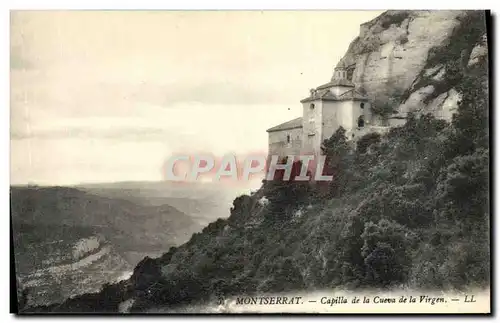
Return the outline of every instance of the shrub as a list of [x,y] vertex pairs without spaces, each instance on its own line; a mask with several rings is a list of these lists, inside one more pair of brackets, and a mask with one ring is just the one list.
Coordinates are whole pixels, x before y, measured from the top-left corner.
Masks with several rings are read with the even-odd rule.
[[358,140],[357,145],[357,152],[361,154],[362,154],[366,153],[367,149],[373,144],[379,143],[381,140],[381,135],[378,133],[370,133],[363,136]]

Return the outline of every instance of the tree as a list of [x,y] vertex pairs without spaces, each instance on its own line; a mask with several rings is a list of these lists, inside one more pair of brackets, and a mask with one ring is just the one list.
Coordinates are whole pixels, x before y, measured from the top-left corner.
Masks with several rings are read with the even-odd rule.
[[363,136],[358,140],[356,148],[358,153],[362,154],[366,153],[368,148],[373,144],[379,143],[381,140],[381,135],[378,133],[369,133]]
[[476,148],[488,148],[489,134],[489,121],[488,110],[489,106],[488,83],[488,69],[487,62],[481,61],[478,65],[472,72],[465,75],[462,82],[457,86],[457,90],[462,94],[462,98],[458,104],[457,111],[453,116],[452,123],[454,131],[450,136],[450,143],[447,148],[446,154],[449,159],[459,155],[471,154]]
[[333,135],[328,139],[324,140],[321,148],[322,154],[326,157],[324,174],[333,176],[332,182],[329,184],[328,197],[338,197],[342,194],[347,185],[348,178],[348,164],[347,157],[350,150],[346,135],[345,136],[346,131],[343,127],[339,127]]
[[297,181],[296,178],[300,173],[302,165],[301,161],[295,161],[292,165],[291,175],[289,180],[283,180],[284,170],[277,170],[274,179],[271,181],[265,181],[264,188],[265,195],[270,203],[265,219],[269,223],[281,224],[291,219],[295,210],[301,205],[306,204],[310,197],[311,189],[308,181]]
[[437,202],[446,218],[452,219],[458,223],[462,223],[470,229],[478,225],[482,229],[487,230],[488,214],[488,202],[489,182],[488,178],[489,170],[489,151],[482,149],[478,149],[474,154],[465,156],[459,156],[453,159],[453,161],[442,174],[437,189]]
[[366,267],[366,280],[370,285],[386,286],[390,284],[403,282],[407,277],[411,263],[410,250],[415,235],[409,229],[393,221],[383,219],[376,223],[370,222],[365,225],[365,229],[362,235],[364,242],[362,249],[362,253]]

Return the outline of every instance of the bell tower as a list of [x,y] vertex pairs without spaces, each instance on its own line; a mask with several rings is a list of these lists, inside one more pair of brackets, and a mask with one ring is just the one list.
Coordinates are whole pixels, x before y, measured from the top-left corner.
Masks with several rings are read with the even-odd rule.
[[343,67],[335,67],[334,70],[333,77],[332,75],[331,81],[337,81],[346,80],[347,78],[347,70],[346,68],[342,66]]

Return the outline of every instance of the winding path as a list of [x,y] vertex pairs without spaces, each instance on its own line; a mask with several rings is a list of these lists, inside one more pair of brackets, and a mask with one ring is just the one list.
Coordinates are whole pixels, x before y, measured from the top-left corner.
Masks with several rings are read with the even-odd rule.
[[97,252],[79,260],[73,263],[61,265],[53,266],[42,269],[37,270],[30,276],[35,277],[39,277],[46,273],[55,274],[62,272],[79,269],[79,268],[87,266],[98,260],[111,251],[111,246],[104,246]]

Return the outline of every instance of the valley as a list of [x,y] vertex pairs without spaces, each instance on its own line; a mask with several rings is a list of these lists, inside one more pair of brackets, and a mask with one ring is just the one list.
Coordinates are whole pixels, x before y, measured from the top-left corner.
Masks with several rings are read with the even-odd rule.
[[11,199],[16,269],[17,278],[28,299],[28,305],[33,306],[59,302],[74,296],[98,291],[105,283],[115,283],[129,277],[137,263],[147,256],[157,258],[171,247],[185,243],[193,233],[201,230],[204,225],[219,217],[227,217],[232,196],[236,194],[207,185],[200,187],[193,185],[173,188],[167,183],[114,183],[74,187],[11,187]]

